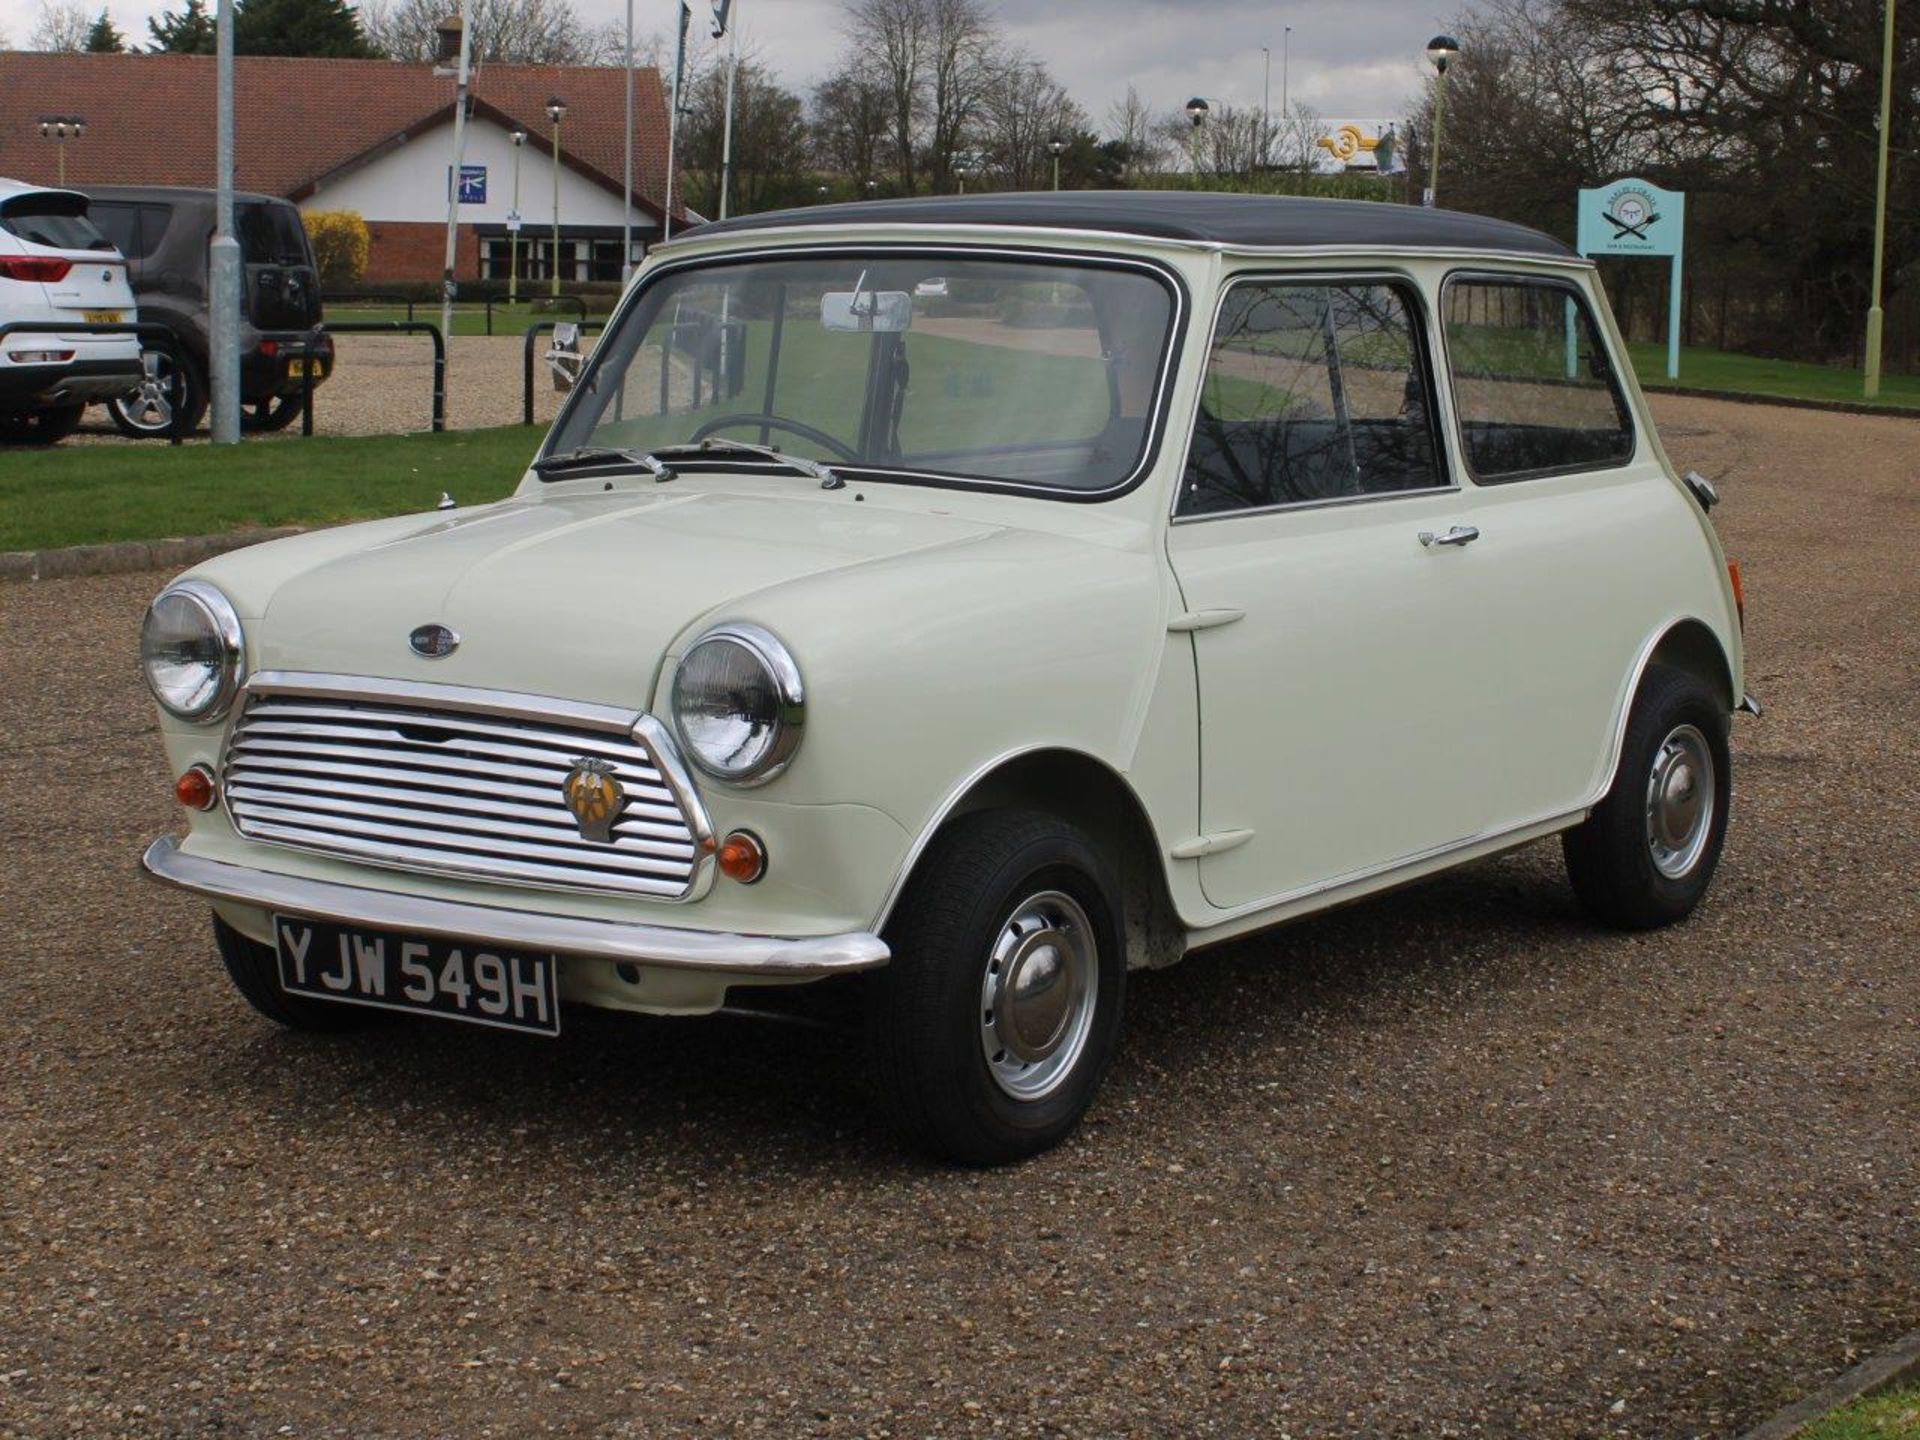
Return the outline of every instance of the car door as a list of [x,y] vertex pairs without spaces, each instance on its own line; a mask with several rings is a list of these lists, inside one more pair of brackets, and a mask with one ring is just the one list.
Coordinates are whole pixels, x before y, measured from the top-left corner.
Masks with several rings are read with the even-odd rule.
[[1224,295],[1167,549],[1187,610],[1173,624],[1191,630],[1200,687],[1202,835],[1184,849],[1199,856],[1201,885],[1210,903],[1229,910],[1315,890],[1478,835],[1491,813],[1483,777],[1493,758],[1482,725],[1488,669],[1462,602],[1477,564],[1469,496],[1450,480],[1437,420],[1424,309],[1415,286],[1401,278],[1363,276],[1326,278],[1242,277]]

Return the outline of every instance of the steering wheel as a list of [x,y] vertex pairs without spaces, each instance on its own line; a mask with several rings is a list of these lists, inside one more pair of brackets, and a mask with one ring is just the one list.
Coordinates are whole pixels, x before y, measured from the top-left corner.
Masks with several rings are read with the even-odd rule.
[[719,430],[749,425],[786,431],[812,441],[835,454],[841,460],[858,463],[859,453],[833,436],[810,425],[768,413],[735,413],[714,418],[699,426],[688,443],[698,443]]

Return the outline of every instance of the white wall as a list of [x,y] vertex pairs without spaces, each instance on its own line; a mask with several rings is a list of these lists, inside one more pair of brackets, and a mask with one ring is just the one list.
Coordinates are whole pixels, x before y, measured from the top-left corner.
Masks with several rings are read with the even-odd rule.
[[[300,204],[307,211],[354,210],[368,222],[446,222],[446,179],[452,160],[451,120],[327,184]],[[461,224],[503,224],[512,206],[515,150],[505,128],[478,116],[466,126],[464,164],[487,166],[487,202],[460,206]],[[622,224],[621,197],[563,166],[560,173],[560,218],[562,226]],[[550,155],[529,144],[520,151],[520,211],[528,228],[543,230],[551,225],[553,210],[553,167]],[[636,203],[631,224],[642,232],[658,222]],[[562,152],[567,139],[562,125]]]

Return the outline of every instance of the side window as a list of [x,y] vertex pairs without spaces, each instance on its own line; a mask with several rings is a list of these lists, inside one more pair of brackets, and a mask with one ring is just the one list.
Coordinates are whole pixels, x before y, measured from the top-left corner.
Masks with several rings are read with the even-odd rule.
[[1556,282],[1476,277],[1449,282],[1444,299],[1447,346],[1466,459],[1474,478],[1487,483],[1624,464],[1634,451],[1633,427],[1606,348],[1586,304],[1573,288]]
[[90,217],[98,228],[121,254],[129,259],[136,258],[140,254],[138,242],[138,207],[132,204],[95,201],[89,209]]
[[1394,282],[1286,283],[1242,283],[1228,291],[1219,319],[1176,513],[1199,515],[1430,489],[1446,484],[1438,457],[1430,396],[1411,291]]

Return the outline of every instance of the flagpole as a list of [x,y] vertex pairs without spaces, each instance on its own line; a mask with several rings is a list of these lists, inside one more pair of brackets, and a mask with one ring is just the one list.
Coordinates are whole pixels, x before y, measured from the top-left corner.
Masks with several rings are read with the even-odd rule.
[[726,86],[724,114],[722,172],[719,200],[719,219],[726,219],[730,212],[730,197],[733,178],[733,141],[735,93],[739,53],[739,34],[736,11],[738,0],[727,0],[719,8],[722,25],[729,29],[730,47]]
[[671,237],[671,229],[677,159],[677,136],[682,99],[681,93],[684,77],[687,30],[691,16],[688,0],[680,0],[674,78],[670,103],[669,140],[662,233],[663,243]]
[[625,74],[625,102],[623,136],[623,217],[622,226],[623,256],[621,275],[623,282],[630,278],[632,271],[632,250],[631,227],[633,180],[633,124],[634,90],[633,0],[626,0],[624,64]]

